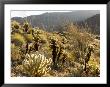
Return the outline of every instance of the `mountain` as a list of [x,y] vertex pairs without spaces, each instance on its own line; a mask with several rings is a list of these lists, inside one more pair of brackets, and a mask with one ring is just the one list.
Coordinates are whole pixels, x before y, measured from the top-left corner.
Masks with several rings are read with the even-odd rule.
[[32,26],[33,27],[38,27],[36,26],[43,28],[43,29],[47,29],[49,31],[53,31],[56,26],[64,24],[70,22],[78,22],[85,21],[87,18],[89,21],[89,18],[95,15],[100,13],[99,11],[95,10],[77,10],[79,11],[64,12],[55,12],[49,13],[47,12],[43,14],[39,15],[33,15],[22,18],[23,17],[13,17],[12,20],[15,20],[22,24],[24,21],[25,20],[27,20]]
[[20,17],[15,17],[11,18],[12,22],[14,20],[22,24],[23,24],[24,20],[24,18]]
[[79,25],[85,27],[90,26],[88,27],[92,30],[90,31],[96,34],[100,34],[100,14],[97,14],[93,16],[89,18],[88,18],[84,21],[79,23]]

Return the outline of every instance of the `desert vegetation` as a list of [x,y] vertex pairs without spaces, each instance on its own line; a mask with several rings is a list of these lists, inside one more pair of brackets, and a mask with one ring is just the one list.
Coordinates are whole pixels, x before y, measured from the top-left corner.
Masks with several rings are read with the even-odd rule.
[[87,31],[89,30],[89,27],[85,28],[72,23],[69,23],[63,26],[59,27],[61,30],[65,30],[60,32],[57,31],[49,32],[45,30],[38,27],[32,27],[30,23],[27,21],[26,21],[22,24],[21,24],[16,21],[11,21],[11,76],[14,77],[96,77],[100,76],[100,39],[98,39],[96,38],[100,36]]

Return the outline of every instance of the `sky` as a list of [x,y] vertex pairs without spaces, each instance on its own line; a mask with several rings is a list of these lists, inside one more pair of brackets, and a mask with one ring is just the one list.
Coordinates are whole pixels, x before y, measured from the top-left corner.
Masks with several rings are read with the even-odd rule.
[[69,11],[11,11],[11,17],[24,17],[32,15],[38,15],[48,12],[48,13],[53,12],[71,12]]

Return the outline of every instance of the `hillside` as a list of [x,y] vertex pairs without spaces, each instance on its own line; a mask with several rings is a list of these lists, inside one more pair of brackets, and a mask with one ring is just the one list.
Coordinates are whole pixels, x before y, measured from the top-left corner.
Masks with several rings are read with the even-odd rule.
[[82,26],[87,28],[88,26],[90,28],[90,32],[93,32],[95,34],[100,34],[100,14],[97,14],[93,16],[89,18],[88,18],[82,22],[79,22],[79,26]]
[[94,38],[97,36],[86,31],[86,29],[80,28],[76,25],[72,24],[72,23],[67,25],[66,28],[61,27],[67,31],[57,32],[58,31],[49,32],[41,28],[37,27],[33,27],[27,22],[23,22],[25,23],[21,24],[15,21],[12,21],[11,24],[11,76],[14,77],[99,77],[100,75],[100,39]]
[[39,27],[43,29],[46,29],[48,31],[59,31],[55,28],[58,27],[61,25],[64,25],[68,23],[75,23],[79,22],[77,23],[84,21],[88,19],[89,21],[89,18],[97,14],[99,14],[99,11],[90,10],[86,10],[82,11],[84,10],[78,10],[80,11],[66,12],[58,12],[46,13],[39,15],[34,15],[28,16],[24,18],[18,17],[13,17],[12,20],[14,20],[22,24],[23,24],[24,20],[26,20],[30,23],[32,27]]

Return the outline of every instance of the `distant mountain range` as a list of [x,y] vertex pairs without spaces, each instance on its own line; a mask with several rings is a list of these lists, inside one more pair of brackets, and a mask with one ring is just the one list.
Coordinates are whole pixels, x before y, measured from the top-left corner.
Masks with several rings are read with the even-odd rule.
[[[15,20],[20,23],[22,24],[24,21],[25,20],[27,20],[32,26],[33,27],[40,27],[46,29],[48,30],[46,31],[52,31],[56,28],[53,28],[59,25],[61,25],[65,23],[72,22],[77,23],[81,23],[83,26],[85,22],[92,28],[96,29],[96,24],[98,28],[98,31],[100,31],[99,27],[100,25],[100,13],[99,11],[91,10],[77,10],[79,11],[65,12],[57,12],[47,13],[49,12],[39,15],[33,15],[22,18],[23,17],[15,17],[11,18],[11,20]],[[53,30],[50,29],[52,28]]]
[[97,14],[93,16],[89,18],[88,18],[85,20],[78,23],[80,25],[78,26],[89,27],[92,32],[96,34],[100,34],[100,14]]

